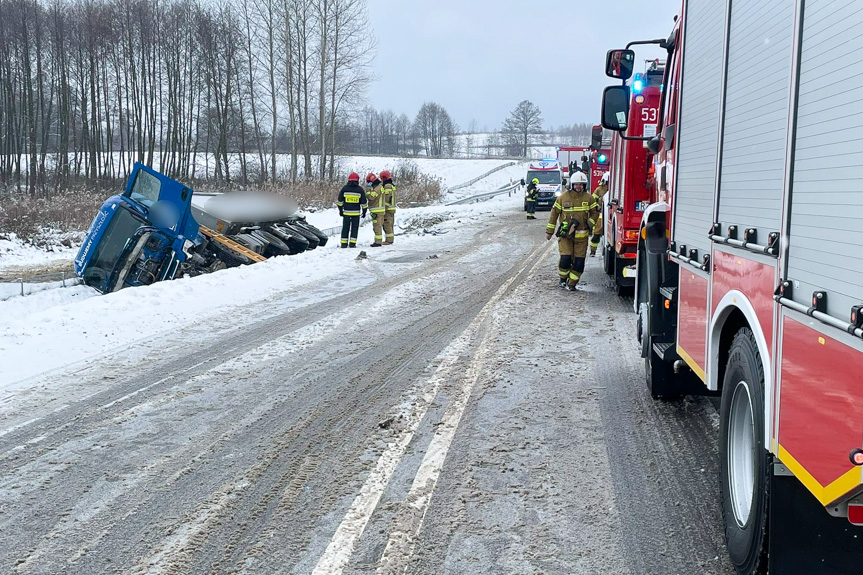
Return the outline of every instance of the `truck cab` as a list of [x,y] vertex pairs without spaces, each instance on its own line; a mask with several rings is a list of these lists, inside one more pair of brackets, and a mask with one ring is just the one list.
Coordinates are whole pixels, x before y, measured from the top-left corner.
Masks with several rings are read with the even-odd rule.
[[648,149],[648,140],[626,138],[653,138],[656,134],[665,66],[663,61],[651,61],[644,73],[636,74],[629,82],[631,93],[629,123],[626,133],[613,133],[612,142],[610,180],[604,212],[605,216],[603,257],[605,272],[614,278],[616,291],[620,293],[629,291],[635,284],[635,263],[642,216],[649,205],[655,201],[653,156]]
[[556,159],[544,159],[537,161],[531,162],[528,168],[525,180],[525,185],[530,185],[533,179],[538,179],[536,205],[536,209],[551,210],[557,197],[561,195],[562,191],[562,175],[559,163]]
[[95,217],[74,263],[75,272],[84,283],[103,293],[109,293],[127,286],[147,285],[174,277],[181,262],[187,259],[187,250],[197,241],[199,227],[189,211],[193,190],[137,162],[128,180],[125,192],[107,199]]

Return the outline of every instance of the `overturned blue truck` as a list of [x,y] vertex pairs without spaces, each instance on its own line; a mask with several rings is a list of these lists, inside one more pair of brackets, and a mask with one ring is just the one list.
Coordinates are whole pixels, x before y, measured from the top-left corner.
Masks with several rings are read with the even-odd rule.
[[295,202],[281,195],[261,192],[233,192],[222,194],[195,194],[191,188],[136,162],[128,180],[125,192],[107,199],[98,212],[74,261],[75,272],[83,283],[103,293],[115,292],[125,287],[146,285],[185,276],[192,276],[261,261],[273,256],[295,254],[327,244],[327,236],[306,221],[299,213]]

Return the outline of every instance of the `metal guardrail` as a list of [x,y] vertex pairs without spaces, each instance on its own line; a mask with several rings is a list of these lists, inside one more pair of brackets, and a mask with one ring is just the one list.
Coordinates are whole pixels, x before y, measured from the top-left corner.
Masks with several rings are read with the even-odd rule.
[[[332,227],[319,230],[329,237],[333,237],[341,234],[342,225]],[[371,221],[370,215],[366,215],[366,216],[360,219],[360,225],[364,224]]]
[[18,284],[19,289],[10,290],[0,289],[0,301],[5,301],[15,297],[21,297],[52,289],[56,289],[76,286],[81,284],[80,279],[73,273],[63,271],[54,273],[41,273],[31,277],[0,277],[0,285],[11,285]]
[[447,206],[456,205],[461,205],[479,202],[504,193],[510,194],[521,186],[520,181],[512,184],[506,185],[494,191],[478,194],[450,202],[446,203]]
[[446,192],[450,192],[467,187],[472,185],[503,169],[513,166],[518,163],[514,161],[510,161],[495,168],[469,181],[447,188]]

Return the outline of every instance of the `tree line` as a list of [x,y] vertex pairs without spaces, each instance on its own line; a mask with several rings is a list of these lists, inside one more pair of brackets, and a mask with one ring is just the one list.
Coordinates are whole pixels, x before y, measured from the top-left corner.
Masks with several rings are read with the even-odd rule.
[[346,145],[352,152],[404,156],[416,156],[422,154],[430,157],[453,156],[459,152],[456,137],[459,133],[459,128],[445,108],[440,104],[433,102],[425,102],[420,108],[414,120],[410,120],[406,114],[397,115],[391,110],[378,111],[369,106],[364,107],[350,123],[350,128],[346,137]]
[[[374,49],[364,0],[0,0],[0,183],[33,192],[50,190],[75,177],[91,180],[124,178],[135,161],[152,165],[174,178],[197,178],[202,164],[209,174],[228,182],[234,179],[265,181],[283,177],[333,177],[345,113],[361,102]],[[275,160],[278,152],[290,152],[290,166],[279,166]]]

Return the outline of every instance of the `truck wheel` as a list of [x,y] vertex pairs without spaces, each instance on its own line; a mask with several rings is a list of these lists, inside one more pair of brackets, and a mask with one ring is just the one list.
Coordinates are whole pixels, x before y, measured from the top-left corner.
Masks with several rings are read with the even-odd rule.
[[318,247],[320,243],[318,236],[304,225],[300,223],[284,223],[282,225],[297,233],[305,239],[309,243],[308,250],[312,250]]
[[304,219],[297,219],[299,220],[286,222],[293,226],[302,228],[303,230],[312,234],[317,238],[317,245],[321,247],[326,245],[329,237],[316,227],[310,224]]
[[247,265],[252,263],[250,259],[242,254],[238,253],[215,241],[211,241],[209,246],[219,260],[224,263],[226,267],[237,267],[241,265]]
[[265,230],[258,230],[257,233],[268,242],[263,255],[268,258],[270,257],[282,255],[288,255],[292,252],[287,244],[274,234]]
[[729,353],[723,384],[720,414],[720,452],[722,511],[726,542],[730,557],[738,573],[742,575],[754,575],[767,573],[767,528],[769,489],[770,456],[765,447],[764,428],[764,370],[753,333],[749,328],[742,328],[734,337]]

